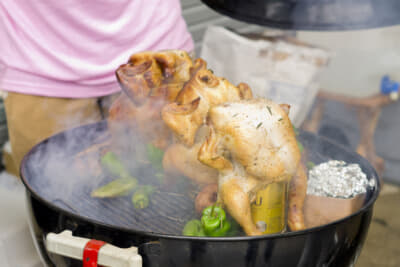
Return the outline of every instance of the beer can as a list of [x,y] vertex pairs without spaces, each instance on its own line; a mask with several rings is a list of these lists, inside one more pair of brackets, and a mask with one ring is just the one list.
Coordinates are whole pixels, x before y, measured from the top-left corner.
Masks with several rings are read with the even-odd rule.
[[288,189],[289,185],[288,182],[279,182],[275,183],[271,183],[257,192],[255,202],[251,206],[252,218],[258,229],[265,234],[280,233],[286,230],[287,222],[287,217]]

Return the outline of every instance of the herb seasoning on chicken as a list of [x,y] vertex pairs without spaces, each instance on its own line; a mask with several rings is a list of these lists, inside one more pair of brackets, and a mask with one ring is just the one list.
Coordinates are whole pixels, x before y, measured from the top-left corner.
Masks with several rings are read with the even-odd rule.
[[248,235],[258,235],[263,233],[256,226],[252,219],[250,204],[253,200],[256,192],[271,183],[289,181],[295,176],[300,160],[300,155],[295,134],[287,113],[287,106],[282,106],[266,99],[254,99],[222,104],[210,109],[209,113],[210,135],[200,149],[199,154],[199,160],[205,164],[219,171],[219,187],[218,197],[226,206],[229,212],[242,227]]

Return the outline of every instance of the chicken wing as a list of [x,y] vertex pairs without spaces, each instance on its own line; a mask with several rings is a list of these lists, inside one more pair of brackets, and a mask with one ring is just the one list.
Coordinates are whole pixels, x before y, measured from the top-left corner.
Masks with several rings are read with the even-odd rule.
[[207,65],[205,61],[201,59],[197,59],[191,71],[191,77],[177,96],[175,102],[169,104],[162,109],[162,118],[169,127],[176,135],[180,141],[189,146],[193,146],[196,133],[200,126],[204,124],[209,110],[213,106],[230,101],[235,101],[252,98],[252,94],[250,89],[247,84],[241,83],[236,87],[223,78],[216,77],[211,70],[207,69]]
[[133,102],[140,105],[146,100],[148,96],[155,96],[165,94],[166,98],[169,102],[174,101],[178,93],[182,88],[184,83],[190,78],[190,69],[193,64],[191,59],[186,52],[179,50],[170,50],[159,52],[144,52],[132,55],[127,63],[120,66],[116,72],[117,78],[123,90]]

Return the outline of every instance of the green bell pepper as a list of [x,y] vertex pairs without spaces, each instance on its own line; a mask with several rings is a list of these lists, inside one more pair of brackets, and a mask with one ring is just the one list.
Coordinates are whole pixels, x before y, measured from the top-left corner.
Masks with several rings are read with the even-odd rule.
[[187,222],[183,229],[182,234],[186,236],[206,236],[201,222],[200,220],[195,219]]
[[232,237],[240,235],[241,228],[239,224],[232,218],[230,219],[228,219],[231,224],[231,228],[230,229],[227,233],[226,236]]
[[226,215],[225,211],[221,207],[213,205],[204,209],[202,213],[201,222],[204,229],[205,234],[208,236],[214,237],[218,237],[227,236],[229,231],[231,228],[231,223],[226,219]]

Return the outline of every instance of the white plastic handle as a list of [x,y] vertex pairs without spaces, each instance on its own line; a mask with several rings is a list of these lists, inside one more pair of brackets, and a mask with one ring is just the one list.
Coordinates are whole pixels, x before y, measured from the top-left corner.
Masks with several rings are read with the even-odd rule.
[[[72,236],[72,231],[66,230],[58,234],[52,233],[47,234],[46,239],[46,247],[49,252],[60,255],[80,260],[82,260],[84,248],[90,239]],[[138,249],[134,247],[124,249],[108,244],[103,245],[98,252],[98,265],[114,267],[142,267],[142,258],[138,253]]]

